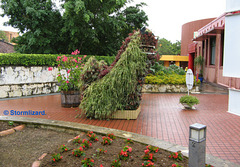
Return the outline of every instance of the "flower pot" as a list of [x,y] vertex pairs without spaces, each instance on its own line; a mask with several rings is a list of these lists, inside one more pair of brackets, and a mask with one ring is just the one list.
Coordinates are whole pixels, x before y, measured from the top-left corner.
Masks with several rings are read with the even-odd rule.
[[61,91],[61,106],[64,107],[68,108],[73,107],[78,107],[80,104],[80,91],[74,90],[70,91]]
[[201,82],[202,84],[203,80],[203,77],[198,77],[198,78]]
[[186,109],[197,109],[193,106],[191,106],[186,103],[181,103],[184,107]]

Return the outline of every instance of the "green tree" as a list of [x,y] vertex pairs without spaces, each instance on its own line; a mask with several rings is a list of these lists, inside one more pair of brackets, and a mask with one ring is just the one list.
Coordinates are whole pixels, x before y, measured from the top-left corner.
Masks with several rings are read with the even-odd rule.
[[162,39],[159,39],[158,43],[159,47],[158,46],[158,51],[160,55],[180,55],[181,51],[181,42],[179,41],[175,41],[177,42],[173,43],[170,41],[164,38],[160,38]]
[[176,42],[171,45],[173,45],[173,49],[174,55],[180,55],[181,53],[181,41],[179,41],[177,40]]
[[18,44],[14,50],[24,53],[57,53],[62,51],[64,44],[60,42],[63,41],[61,35],[61,29],[63,24],[62,21],[61,16],[59,11],[55,9],[55,5],[49,0],[36,0],[32,1],[20,0],[2,0],[1,8],[5,11],[4,12],[1,17],[6,16],[10,18],[8,22],[5,23],[5,25],[10,25],[15,28],[19,29],[19,30],[23,35],[16,38],[12,41]]
[[9,42],[5,32],[1,30],[0,31],[0,40],[2,40],[8,42]]
[[76,49],[80,50],[82,54],[112,55],[116,53],[125,37],[135,29],[145,26],[148,19],[144,11],[139,8],[145,4],[139,4],[134,7],[125,7],[126,3],[131,0],[65,0],[62,6],[64,12],[62,16],[59,11],[51,1],[52,0],[34,0],[30,1],[22,0],[2,0],[2,4],[1,6],[4,11],[3,16],[7,16],[11,19],[5,24],[18,28],[23,35],[18,37],[14,42],[18,44],[16,50],[23,53],[68,53]]

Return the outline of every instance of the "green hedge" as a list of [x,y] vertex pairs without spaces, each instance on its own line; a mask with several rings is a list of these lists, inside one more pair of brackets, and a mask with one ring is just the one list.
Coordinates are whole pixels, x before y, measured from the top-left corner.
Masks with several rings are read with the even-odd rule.
[[[174,85],[186,85],[186,75],[180,75],[175,73],[173,74],[164,74],[162,71],[161,75],[154,75],[150,74],[145,77],[145,84],[154,84],[163,85],[167,84]],[[196,79],[194,75],[194,85],[196,80]],[[201,83],[200,82],[199,79],[197,84]]]
[[[0,66],[57,66],[57,64],[56,60],[58,56],[62,56],[64,54],[29,54],[11,53],[0,53]],[[97,60],[104,60],[109,66],[115,59],[115,57],[113,56],[95,56]],[[83,57],[83,55],[65,55],[68,56],[79,57]],[[92,56],[94,55],[87,55],[87,59]]]

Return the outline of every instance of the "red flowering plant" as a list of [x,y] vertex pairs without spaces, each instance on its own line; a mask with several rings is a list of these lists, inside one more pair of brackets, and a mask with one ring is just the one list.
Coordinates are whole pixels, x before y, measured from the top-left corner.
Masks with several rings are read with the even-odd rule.
[[128,154],[132,152],[132,148],[128,146],[125,146],[121,151],[118,156],[120,160],[128,160],[130,156],[130,154]]
[[84,139],[83,139],[81,144],[79,145],[82,146],[84,148],[88,148],[92,146],[92,142],[91,144],[88,140]]
[[183,167],[181,166],[177,163],[173,164],[172,163],[172,167]]
[[169,158],[171,158],[175,160],[179,160],[182,161],[183,159],[183,153],[182,155],[181,151],[179,151],[177,152],[171,153],[171,155],[169,155]]
[[90,158],[83,158],[85,159],[81,161],[82,167],[90,167],[94,166],[94,160]]
[[85,156],[85,152],[84,152],[82,147],[80,147],[78,148],[73,150],[72,155],[77,157],[84,156]]
[[121,163],[119,159],[112,161],[111,166],[112,167],[121,167]]
[[110,145],[111,144],[113,140],[109,137],[104,136],[102,137],[103,141],[102,144],[105,145]]
[[78,136],[77,136],[73,139],[73,143],[75,143],[78,144],[76,143],[80,144],[81,142],[81,138]]
[[206,164],[205,167],[215,167],[209,164]]
[[69,148],[63,144],[63,145],[60,146],[60,152],[62,152],[69,151],[71,149]]
[[94,131],[91,131],[87,133],[88,138],[89,136],[89,141],[99,141],[98,137],[96,136],[97,135],[92,132]]
[[144,163],[142,163],[142,166],[145,167],[154,167],[154,163],[149,160],[148,161],[144,161]]
[[156,159],[153,155],[152,152],[151,154],[149,149],[147,149],[143,151],[145,152],[145,153],[143,157],[142,158],[142,159],[147,160],[149,160],[153,162],[157,160]]
[[[72,90],[79,90],[78,84],[80,79],[80,77],[86,56],[85,54],[83,57],[73,58],[75,57],[68,57],[64,55],[62,56],[58,56],[56,60],[58,63],[58,69],[57,80],[59,84],[59,90],[65,91]],[[73,52],[72,51],[72,55],[76,55],[80,53],[81,52],[77,50]],[[48,70],[51,71],[53,67],[49,67]]]
[[52,162],[57,162],[61,160],[63,157],[59,154],[61,153],[54,153],[56,154],[52,154]]
[[96,154],[98,158],[100,155],[100,154],[107,153],[107,150],[101,149],[102,148],[97,148],[96,150]]
[[124,141],[128,144],[133,144],[133,140],[132,140],[128,138],[129,139],[127,139]]
[[159,149],[160,148],[153,146],[149,145],[145,147],[148,149],[149,149],[150,153],[154,152],[157,153]]
[[114,140],[116,137],[112,132],[111,134],[107,134],[107,136]]

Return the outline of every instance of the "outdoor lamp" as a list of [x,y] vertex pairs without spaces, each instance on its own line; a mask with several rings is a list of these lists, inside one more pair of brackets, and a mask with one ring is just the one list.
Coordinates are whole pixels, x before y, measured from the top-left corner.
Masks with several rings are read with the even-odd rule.
[[205,166],[206,152],[206,125],[198,124],[200,123],[196,123],[192,125],[190,125],[189,130],[190,128],[189,135],[189,167],[201,167]]
[[206,125],[198,124],[200,123],[196,123],[192,125],[190,125],[190,132],[189,130],[190,134],[190,140],[196,141],[197,142],[201,142],[205,140],[206,140]]

